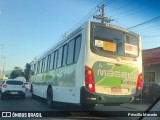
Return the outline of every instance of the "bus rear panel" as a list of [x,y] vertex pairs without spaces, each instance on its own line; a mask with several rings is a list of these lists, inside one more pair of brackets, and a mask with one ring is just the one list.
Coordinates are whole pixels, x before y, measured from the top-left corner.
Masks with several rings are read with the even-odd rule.
[[89,28],[90,32],[90,38],[88,41],[89,44],[85,46],[87,51],[85,66],[84,65],[85,79],[85,87],[81,87],[81,103],[108,104],[118,104],[127,102],[131,102],[134,100],[135,96],[139,95],[142,89],[142,65],[141,48],[140,37],[136,34],[117,27],[107,26],[103,24],[91,23]]

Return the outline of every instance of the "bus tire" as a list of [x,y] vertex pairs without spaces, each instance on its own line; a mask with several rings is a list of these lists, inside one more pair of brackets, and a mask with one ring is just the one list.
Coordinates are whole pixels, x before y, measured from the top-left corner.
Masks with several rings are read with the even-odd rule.
[[51,87],[50,86],[47,90],[47,103],[49,108],[52,109],[54,107],[53,96],[53,92]]
[[91,103],[93,104],[81,103],[81,105],[83,108],[87,108],[90,109],[95,107],[97,105],[95,104]]

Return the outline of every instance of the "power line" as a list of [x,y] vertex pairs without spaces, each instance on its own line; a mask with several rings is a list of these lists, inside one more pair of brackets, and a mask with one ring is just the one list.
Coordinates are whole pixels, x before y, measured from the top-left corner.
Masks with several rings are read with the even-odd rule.
[[159,43],[160,41],[154,41],[152,42],[141,42],[144,43]]
[[118,19],[122,19],[122,18],[130,16],[135,14],[138,13],[148,10],[153,9],[155,8],[151,7],[150,8],[146,8],[138,10],[134,12],[127,15],[125,15],[121,17],[117,18]]
[[118,7],[118,8],[111,11],[107,11],[110,13],[112,13],[120,9],[125,8],[126,5],[128,5],[129,2],[130,4],[130,1],[125,2],[127,1],[124,2],[126,3],[128,4],[123,4],[122,6]]
[[101,23],[105,24],[103,23],[105,22],[110,23],[112,20],[113,22],[113,20],[109,18],[104,16],[104,5],[105,7],[104,3],[101,7],[101,13],[102,14],[98,15],[92,17],[98,20],[101,20]]
[[159,37],[160,35],[154,35],[152,36],[141,36],[144,37]]
[[130,30],[128,29],[133,29],[144,25],[155,21],[158,20],[159,20],[160,16],[159,16],[157,17],[156,17],[152,19],[146,21],[134,26],[126,29]]
[[[131,13],[126,15],[125,15],[121,17],[115,19],[119,19],[133,15],[137,13],[139,13],[147,10],[154,9],[154,6],[158,3],[152,2],[150,7],[149,8],[147,7],[142,6],[141,4],[138,4],[135,8],[127,10],[126,12],[120,12],[120,13],[113,16],[111,17],[116,17],[114,16],[118,17],[117,16],[122,14]],[[141,1],[138,3],[143,2]],[[141,5],[140,7],[137,6]],[[136,11],[134,12],[131,11]],[[143,4],[144,3],[142,3],[142,4]]]
[[117,0],[110,0],[109,2],[104,5],[104,7],[105,7],[111,4]]
[[110,5],[112,3],[116,1],[117,0],[107,0],[109,1],[105,0],[93,8],[90,12],[77,23],[70,29],[69,28],[68,33],[74,29],[79,25],[83,24],[85,21],[90,19],[93,15],[97,14],[97,13],[101,8],[100,7],[103,3],[104,5],[105,6]]
[[75,27],[81,23],[86,19],[89,19],[91,15],[99,10],[99,6],[105,3],[107,0],[105,0],[96,6],[85,16],[78,22],[69,30],[67,31],[70,31],[75,28]]
[[[112,16],[112,17],[116,16],[116,17],[122,14],[130,13],[131,12],[140,8],[141,8],[143,7],[139,7],[139,4],[137,5],[133,8],[129,7],[130,8],[132,8],[127,10],[127,8],[125,12],[121,12]],[[125,6],[125,8],[126,8],[126,7]]]

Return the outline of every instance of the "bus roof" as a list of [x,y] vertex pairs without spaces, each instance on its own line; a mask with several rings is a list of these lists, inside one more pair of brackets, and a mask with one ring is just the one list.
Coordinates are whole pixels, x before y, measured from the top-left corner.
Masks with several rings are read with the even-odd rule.
[[85,23],[84,23],[68,35],[64,38],[61,39],[60,42],[59,42],[54,45],[52,46],[54,47],[49,48],[49,49],[38,56],[37,55],[31,63],[33,63],[39,60],[44,56],[48,54],[45,53],[49,53],[54,49],[55,49],[64,42],[69,39],[77,33],[82,30],[83,26],[87,25],[88,24],[92,23],[96,25],[105,26],[109,28],[110,28],[122,31],[123,32],[130,33],[128,34],[133,34],[138,37],[139,37],[139,35],[131,31],[124,28],[121,28],[121,27],[109,24],[105,24],[97,22],[86,21]]

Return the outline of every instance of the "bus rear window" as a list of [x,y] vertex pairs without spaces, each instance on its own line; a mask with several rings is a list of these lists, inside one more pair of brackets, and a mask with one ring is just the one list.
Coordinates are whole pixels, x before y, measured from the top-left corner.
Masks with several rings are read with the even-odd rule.
[[121,31],[109,28],[104,27],[94,26],[93,29],[93,40],[92,44],[94,49],[97,51],[100,51],[97,53],[101,54],[102,53],[119,55],[124,56],[137,57],[138,55],[138,37],[129,34]]

